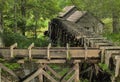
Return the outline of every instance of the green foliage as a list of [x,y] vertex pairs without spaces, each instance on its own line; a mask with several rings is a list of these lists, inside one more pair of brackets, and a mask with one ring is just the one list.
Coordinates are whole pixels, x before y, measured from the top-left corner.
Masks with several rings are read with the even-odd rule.
[[85,79],[81,79],[81,81],[79,82],[89,82],[89,80]]
[[17,63],[6,63],[8,62],[4,63],[5,66],[12,70],[14,70],[20,68],[20,65]]
[[105,64],[99,63],[100,69],[101,67],[103,71],[107,71],[108,70],[108,66]]
[[112,75],[113,74],[111,70],[110,70],[106,64],[100,63],[98,64],[99,66],[103,71],[108,73]]
[[24,45],[29,43],[27,38],[26,37],[21,35],[18,33],[16,33],[4,31],[3,34],[3,40],[5,44],[5,46],[7,46],[8,47],[17,42],[19,44],[21,44],[17,46],[21,47],[24,46]]
[[113,42],[117,45],[120,45],[120,32],[119,34],[111,33],[105,33],[104,36],[108,38],[106,39],[108,39]]
[[112,33],[112,29],[113,31],[112,26],[112,19],[110,18],[103,18],[102,20],[105,25],[104,26],[104,32],[102,33]]
[[49,45],[48,44],[48,40],[45,39],[48,39],[43,36],[41,36],[41,37],[36,39],[32,38],[28,39],[28,38],[18,33],[8,32],[9,31],[4,31],[2,36],[6,47],[8,47],[17,42],[18,44],[18,48],[28,48],[28,47],[31,43],[35,43],[36,48],[37,47],[38,47],[42,46],[41,47]]

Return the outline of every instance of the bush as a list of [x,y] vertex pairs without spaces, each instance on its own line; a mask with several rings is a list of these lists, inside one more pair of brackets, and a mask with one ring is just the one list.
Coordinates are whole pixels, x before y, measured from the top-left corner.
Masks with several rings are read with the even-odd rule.
[[4,31],[2,35],[5,46],[8,47],[15,43],[18,43],[18,48],[28,48],[29,45],[34,42],[36,47],[41,47],[49,45],[48,44],[48,39],[47,41],[46,37],[42,37],[42,35],[40,38],[34,39],[36,38],[31,38],[29,39],[25,36],[21,35],[18,33],[16,33]]

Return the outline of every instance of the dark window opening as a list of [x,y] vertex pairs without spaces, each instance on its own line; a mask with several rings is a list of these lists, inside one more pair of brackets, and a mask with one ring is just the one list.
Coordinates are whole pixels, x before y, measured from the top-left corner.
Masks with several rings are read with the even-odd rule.
[[85,27],[85,29],[89,30],[90,28],[89,27]]

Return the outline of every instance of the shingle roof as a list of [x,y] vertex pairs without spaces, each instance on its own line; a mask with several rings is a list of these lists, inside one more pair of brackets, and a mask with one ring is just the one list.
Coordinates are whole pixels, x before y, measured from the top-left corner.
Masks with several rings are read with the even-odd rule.
[[75,6],[66,6],[63,10],[63,11],[59,13],[59,17],[63,17],[64,16],[71,11],[71,9],[75,8]]
[[[72,10],[76,7],[74,6],[67,6],[62,10],[64,11],[59,13],[59,17],[62,17],[69,21],[74,22],[75,22],[81,18],[86,12],[87,11],[80,11],[76,10],[74,11]],[[72,12],[73,11],[73,13],[69,13]],[[67,16],[66,17],[66,15],[67,15]]]
[[85,11],[77,11],[79,10],[76,11],[65,20],[67,20],[72,22],[76,22],[87,12]]

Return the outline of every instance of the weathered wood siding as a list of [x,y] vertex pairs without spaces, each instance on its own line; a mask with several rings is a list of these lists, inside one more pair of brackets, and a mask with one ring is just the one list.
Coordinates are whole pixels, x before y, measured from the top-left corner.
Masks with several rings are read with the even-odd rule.
[[79,19],[76,23],[81,27],[83,27],[83,29],[85,29],[87,31],[94,32],[98,34],[101,34],[104,26],[102,23],[89,13],[86,13],[84,16]]

